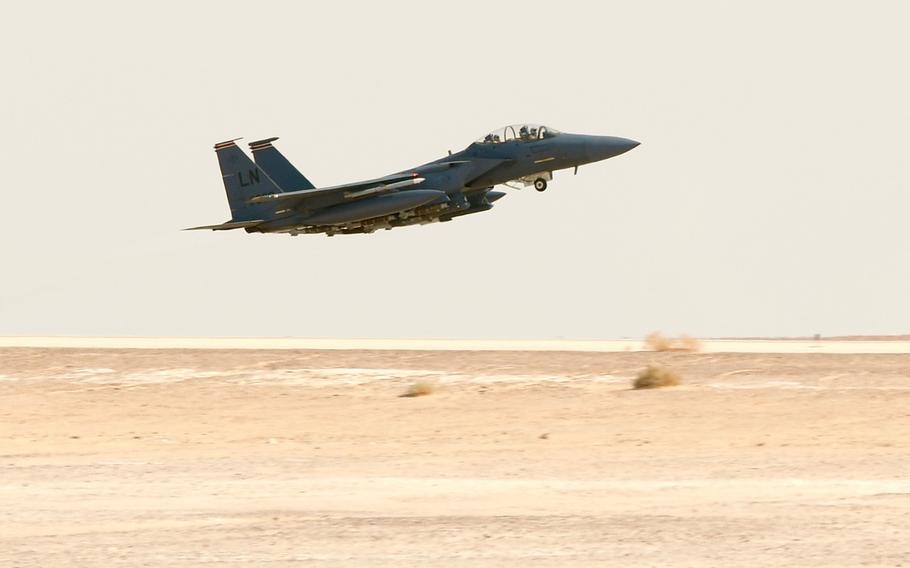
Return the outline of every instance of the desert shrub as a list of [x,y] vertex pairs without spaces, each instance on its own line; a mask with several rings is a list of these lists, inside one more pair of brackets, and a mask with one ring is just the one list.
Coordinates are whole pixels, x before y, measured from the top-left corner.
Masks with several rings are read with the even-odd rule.
[[660,332],[653,332],[645,338],[645,345],[649,350],[656,351],[666,351],[670,350],[672,344],[672,340],[664,335]]
[[678,350],[688,352],[700,352],[702,349],[702,344],[701,340],[691,336],[686,335],[682,335],[678,341]]
[[633,383],[634,389],[649,389],[676,386],[681,382],[680,377],[676,372],[661,366],[652,365],[640,372]]
[[416,397],[431,395],[436,389],[434,384],[428,381],[418,381],[410,385],[408,389],[401,397]]
[[664,335],[660,332],[653,332],[644,339],[645,348],[649,350],[661,352],[696,352],[701,351],[702,347],[701,341],[696,338],[687,335],[683,335],[678,338],[671,338]]

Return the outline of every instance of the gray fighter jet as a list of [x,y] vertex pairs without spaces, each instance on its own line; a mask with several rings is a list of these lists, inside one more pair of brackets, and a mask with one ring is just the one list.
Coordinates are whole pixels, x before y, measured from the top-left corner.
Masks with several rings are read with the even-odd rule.
[[505,193],[492,190],[497,184],[515,188],[532,185],[539,191],[545,191],[555,170],[574,168],[620,155],[638,146],[639,142],[624,138],[563,133],[545,126],[527,124],[504,127],[487,135],[461,151],[423,165],[379,178],[336,186],[317,188],[272,145],[276,137],[249,143],[255,162],[231,140],[214,145],[232,216],[226,223],[190,228],[217,230],[243,229],[249,233],[285,233],[293,235],[312,233],[339,234],[365,233],[409,225],[448,221],[456,217],[490,210]]

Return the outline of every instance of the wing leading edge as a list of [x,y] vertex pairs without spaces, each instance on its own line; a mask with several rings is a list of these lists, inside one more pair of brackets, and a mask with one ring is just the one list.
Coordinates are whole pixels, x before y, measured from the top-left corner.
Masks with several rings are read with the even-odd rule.
[[246,221],[227,222],[217,225],[209,225],[187,228],[182,230],[212,230],[216,231],[221,230],[228,230],[253,227],[265,222],[265,220],[250,220]]
[[252,204],[269,203],[290,201],[295,202],[313,198],[319,196],[342,194],[345,199],[357,199],[391,191],[418,184],[423,182],[424,178],[418,177],[418,173],[408,173],[389,176],[366,181],[323,188],[307,189],[289,192],[284,192],[255,196],[248,201]]

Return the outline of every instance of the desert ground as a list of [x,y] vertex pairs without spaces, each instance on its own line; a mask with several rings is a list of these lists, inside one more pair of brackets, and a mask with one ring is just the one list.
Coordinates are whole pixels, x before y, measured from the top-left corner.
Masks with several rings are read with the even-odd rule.
[[[325,567],[460,566],[910,566],[910,354],[892,346],[883,350],[828,347],[753,348],[721,353],[709,343],[701,353],[658,353],[619,349],[450,350],[251,348],[126,348],[89,342],[75,346],[14,346],[0,348],[0,566],[132,567],[137,566],[316,566]],[[644,391],[629,388],[636,373],[653,362],[680,372],[682,386]],[[399,396],[418,381],[433,386],[431,395],[411,398]]]

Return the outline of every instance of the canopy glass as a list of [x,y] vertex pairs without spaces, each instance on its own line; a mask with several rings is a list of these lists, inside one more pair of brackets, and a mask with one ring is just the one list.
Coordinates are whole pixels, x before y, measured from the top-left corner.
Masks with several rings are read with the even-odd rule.
[[534,124],[517,124],[503,127],[488,134],[475,142],[479,144],[494,144],[517,141],[520,142],[527,142],[556,137],[560,133],[552,128],[546,126]]

